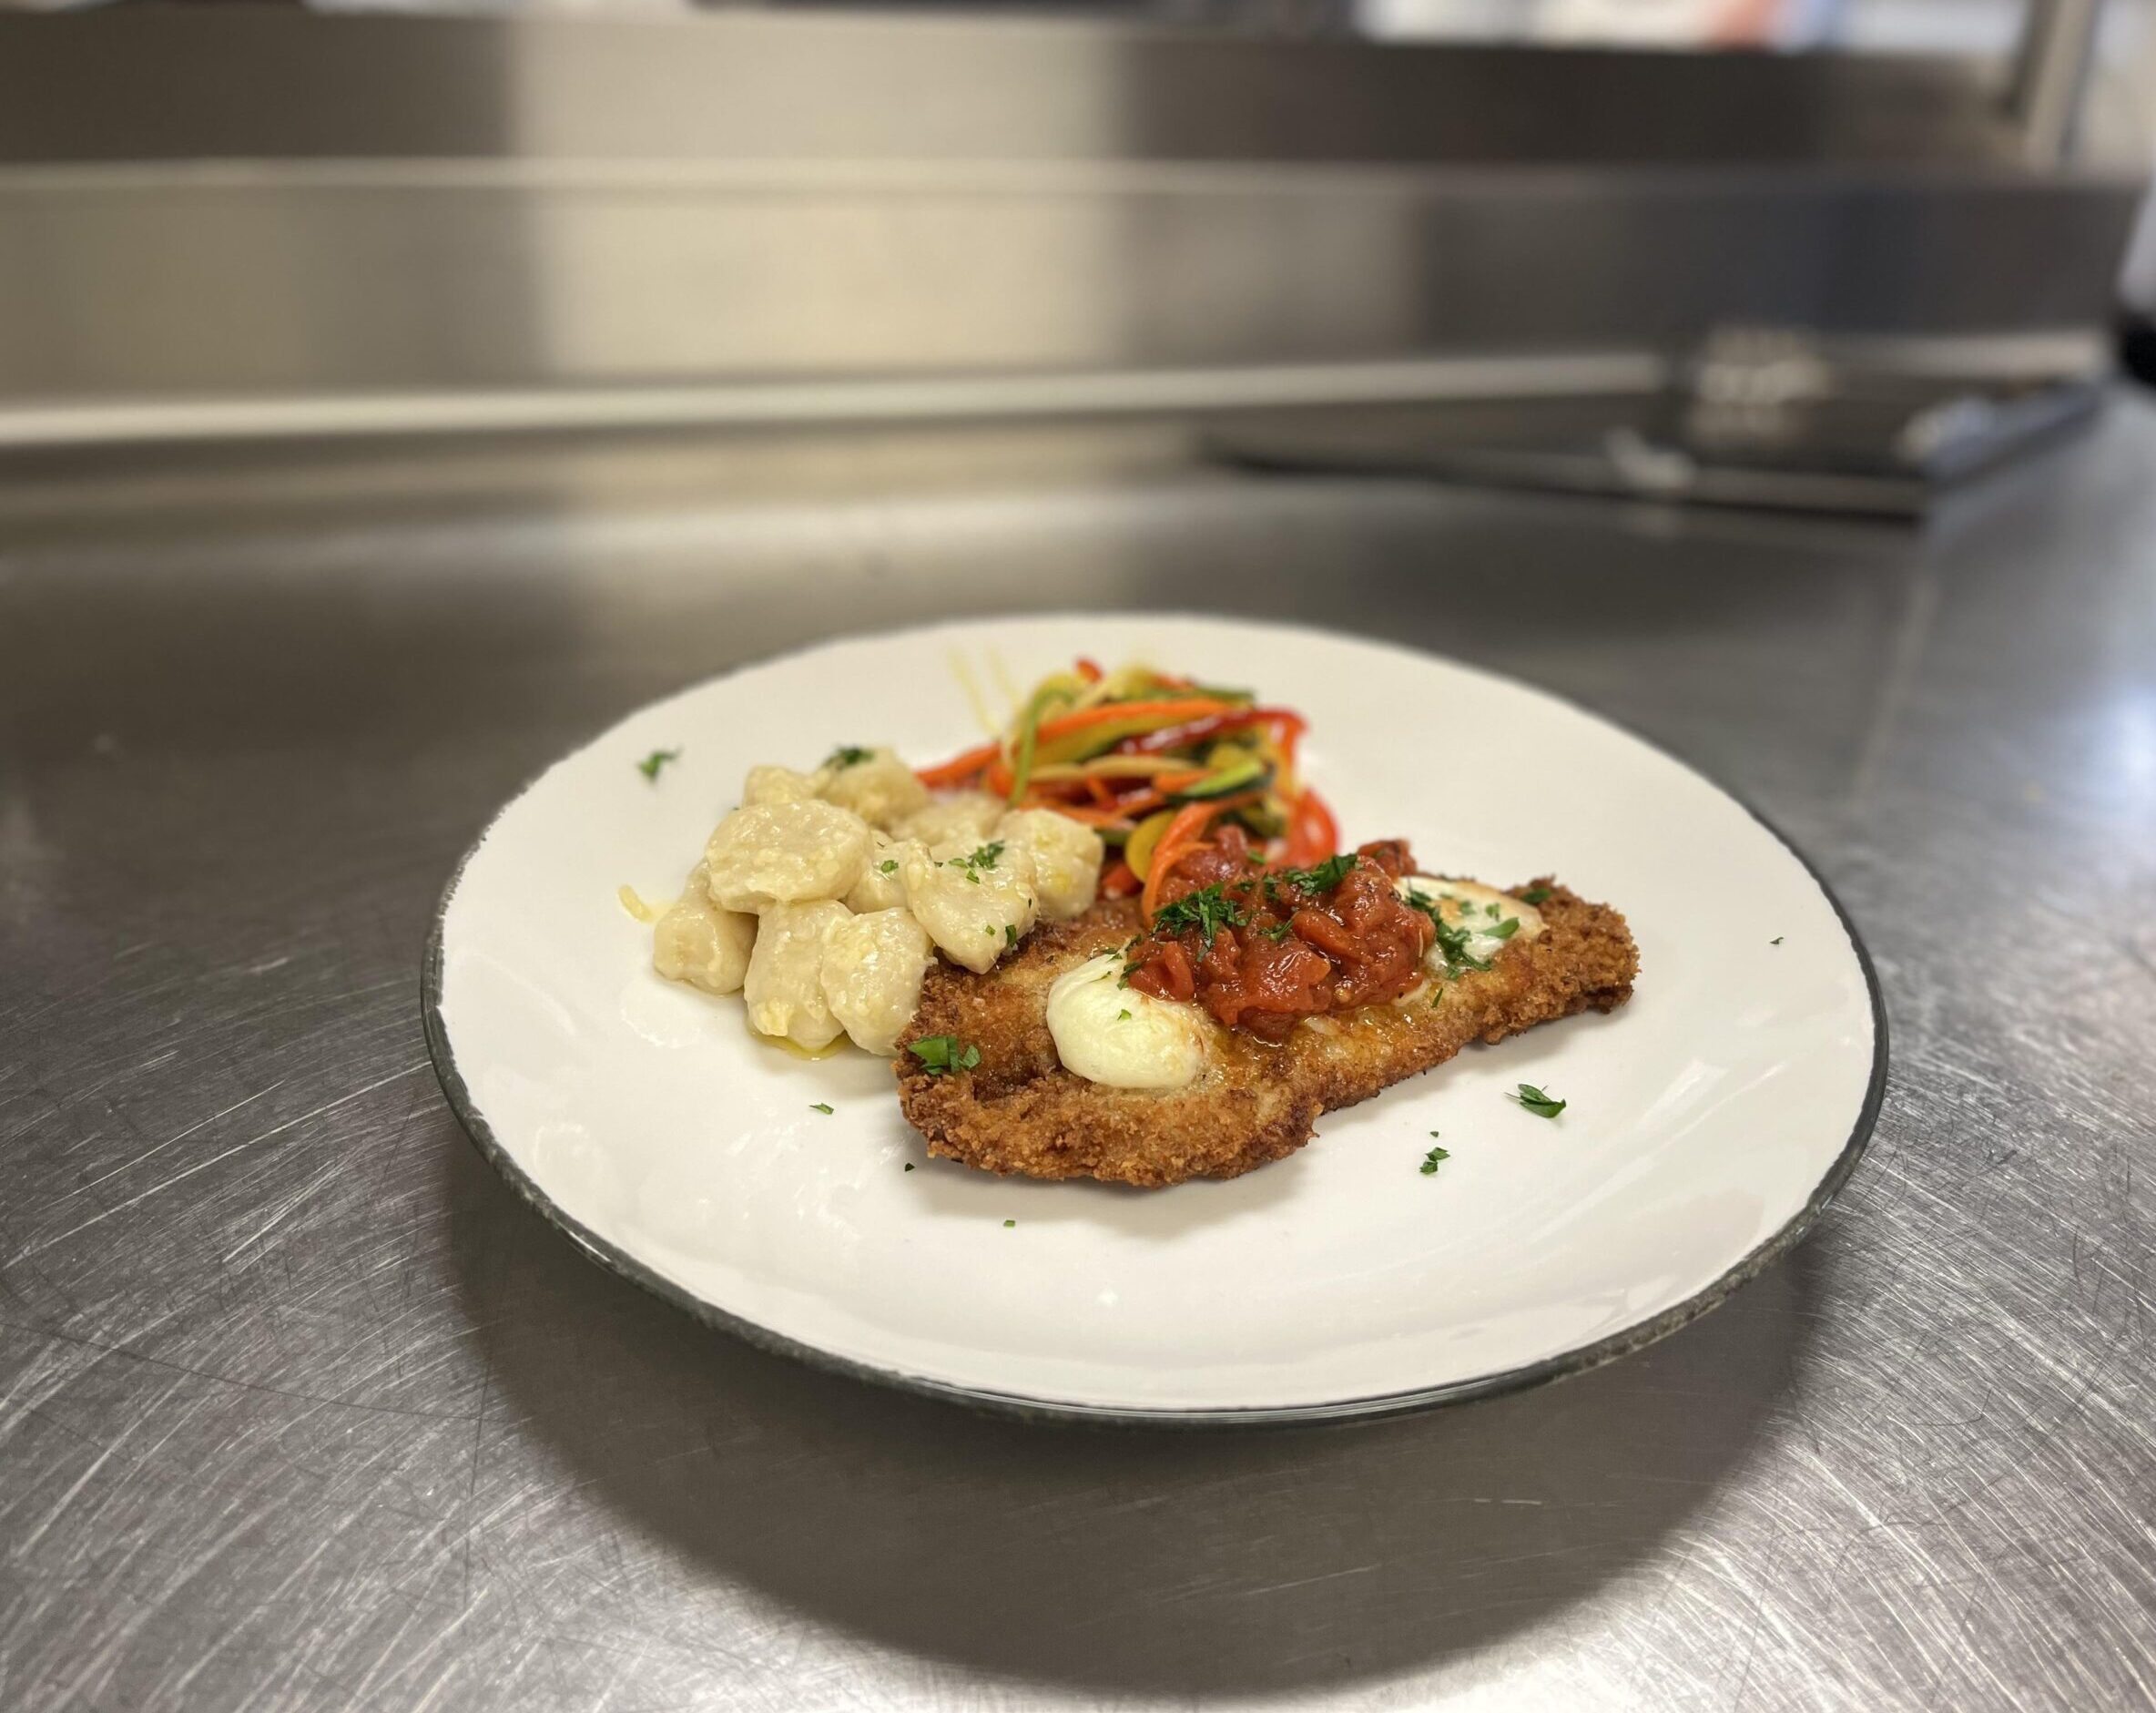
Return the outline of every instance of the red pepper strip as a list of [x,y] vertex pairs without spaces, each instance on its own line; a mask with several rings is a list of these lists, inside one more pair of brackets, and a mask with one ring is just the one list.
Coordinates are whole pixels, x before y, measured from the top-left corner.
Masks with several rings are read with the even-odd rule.
[[1042,743],[1105,722],[1139,719],[1195,720],[1228,710],[1229,705],[1212,698],[1184,698],[1103,703],[1042,721],[1036,734]]
[[1011,794],[1013,783],[1013,774],[1010,764],[999,756],[988,768],[985,778],[985,789],[997,796],[1007,797]]
[[1104,675],[1101,667],[1090,658],[1079,657],[1075,662],[1075,668],[1079,676],[1087,683],[1097,683]]
[[1282,860],[1288,868],[1308,867],[1337,853],[1338,843],[1337,826],[1329,810],[1314,790],[1306,789],[1297,799],[1290,812],[1289,828]]
[[1127,862],[1119,857],[1103,870],[1099,884],[1100,895],[1111,899],[1129,896],[1140,891],[1140,882]]
[[1294,741],[1307,729],[1307,721],[1288,709],[1244,709],[1192,721],[1179,727],[1140,734],[1119,742],[1110,753],[1153,753],[1176,749],[1209,737],[1258,724],[1270,725],[1284,753],[1292,760]]
[[963,783],[980,773],[1001,755],[1002,745],[999,739],[966,751],[942,763],[916,770],[916,777],[924,785],[932,789]]
[[1115,800],[1104,780],[1097,776],[1088,776],[1083,782],[1086,790],[1095,804],[1104,807],[1114,806]]

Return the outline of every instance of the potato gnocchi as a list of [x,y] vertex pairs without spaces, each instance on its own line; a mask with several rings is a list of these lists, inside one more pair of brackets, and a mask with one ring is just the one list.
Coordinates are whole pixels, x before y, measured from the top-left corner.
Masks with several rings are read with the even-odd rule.
[[659,975],[719,996],[740,992],[752,1030],[816,1053],[845,1036],[868,1052],[890,1057],[917,1009],[925,974],[939,954],[977,974],[989,970],[1040,922],[1070,920],[1094,902],[1105,851],[1094,831],[1051,810],[1009,810],[1002,798],[975,790],[933,795],[890,749],[844,747],[809,771],[771,764],[749,769],[737,806],[718,822],[682,893],[653,924],[653,966]]

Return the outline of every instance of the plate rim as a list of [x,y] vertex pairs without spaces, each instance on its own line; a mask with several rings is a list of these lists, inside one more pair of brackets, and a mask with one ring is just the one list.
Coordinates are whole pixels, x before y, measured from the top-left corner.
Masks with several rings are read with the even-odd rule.
[[[1888,1019],[1874,961],[1849,912],[1809,856],[1759,808],[1708,773],[1622,723],[1528,679],[1403,643],[1285,619],[1119,608],[1098,612],[1060,610],[873,630],[845,631],[744,661],[633,708],[544,764],[499,806],[457,862],[436,902],[426,942],[421,981],[422,1021],[430,1059],[450,1109],[472,1143],[525,1203],[595,1262],[697,1320],[769,1353],[795,1359],[817,1370],[1015,1420],[1149,1428],[1297,1426],[1381,1420],[1530,1389],[1592,1371],[1661,1341],[1714,1309],[1788,1254],[1810,1233],[1865,1154],[1884,1104],[1888,1066]],[[757,668],[780,664],[838,643],[920,637],[1001,620],[1099,622],[1188,621],[1263,627],[1435,660],[1541,696],[1630,739],[1703,781],[1743,810],[1795,859],[1832,909],[1846,935],[1863,976],[1873,1029],[1872,1058],[1864,1097],[1849,1134],[1811,1194],[1791,1218],[1700,1290],[1643,1320],[1587,1344],[1493,1373],[1352,1399],[1287,1405],[1139,1406],[1092,1404],[950,1382],[845,1356],[785,1335],[697,1295],[593,1229],[553,1200],[496,1137],[459,1069],[442,1014],[445,919],[467,870],[503,817],[556,767],[650,707]]]

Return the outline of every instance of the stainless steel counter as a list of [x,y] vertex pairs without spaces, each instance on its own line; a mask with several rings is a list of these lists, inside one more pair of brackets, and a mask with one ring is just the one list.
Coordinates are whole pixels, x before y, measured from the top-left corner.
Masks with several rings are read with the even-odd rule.
[[[1387,484],[1264,482],[1145,466],[1080,479],[1001,439],[959,454],[727,452],[665,443],[105,469],[8,466],[0,498],[0,1704],[14,1709],[1144,1708],[1219,1704],[1705,1708],[2090,1708],[2148,1705],[2156,1689],[2156,1361],[2151,1337],[2156,995],[2156,411],[2125,401],[2096,436],[1977,495],[1929,533],[1692,517]],[[1233,607],[1408,638],[1524,676],[1632,724],[1751,797],[1815,856],[1869,937],[1896,1040],[1891,1093],[1871,1154],[1813,1239],[1730,1304],[1648,1353],[1552,1389],[1366,1429],[1159,1437],[1021,1426],[826,1377],[737,1346],[596,1269],[516,1201],[456,1131],[424,1060],[417,959],[438,886],[488,814],[528,773],[615,716],[686,680],[814,637],[951,612],[1102,605]]]

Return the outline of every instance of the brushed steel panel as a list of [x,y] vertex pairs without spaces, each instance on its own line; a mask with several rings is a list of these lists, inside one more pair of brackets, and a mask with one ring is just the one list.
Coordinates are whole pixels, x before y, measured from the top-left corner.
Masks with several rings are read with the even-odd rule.
[[[674,437],[588,449],[380,446],[364,457],[10,462],[0,503],[0,1706],[261,1713],[589,1713],[590,1709],[1185,1710],[1195,1706],[1778,1713],[2075,1713],[2144,1706],[2155,1674],[2156,1151],[2156,411],[2128,397],[2087,443],[2012,474],[1932,531],[1786,525],[1366,482],[1266,483],[1156,468],[1127,484],[981,482],[975,448],[954,447],[936,494],[871,479],[872,454],[833,454],[806,487]],[[434,1091],[418,1025],[417,959],[440,883],[489,813],[539,767],[628,709],[699,676],[832,633],[943,614],[1137,606],[1310,619],[1510,670],[1633,725],[1757,801],[1817,860],[1878,957],[1896,1047],[1886,1111],[1866,1162],[1808,1243],[1722,1309],[1642,1356],[1546,1391],[1368,1429],[1266,1437],[1141,1438],[1021,1426],[837,1381],[717,1337],[579,1257],[477,1158]]]

